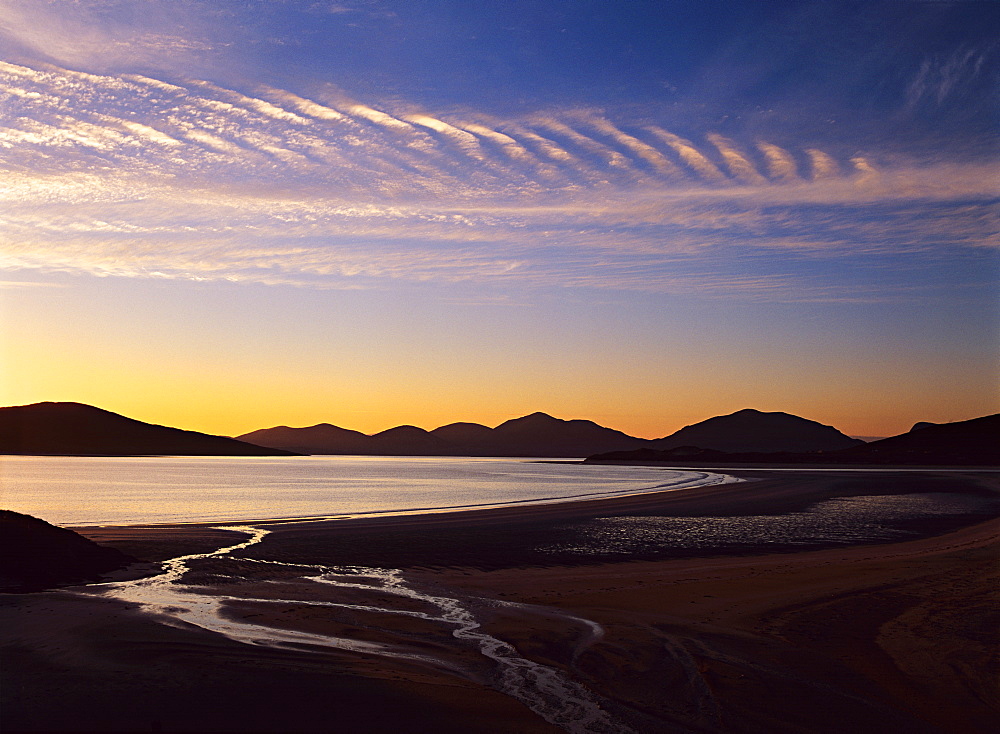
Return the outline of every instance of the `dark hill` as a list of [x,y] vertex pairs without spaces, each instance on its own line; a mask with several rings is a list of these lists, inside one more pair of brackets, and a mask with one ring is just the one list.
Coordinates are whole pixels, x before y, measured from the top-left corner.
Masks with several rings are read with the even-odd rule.
[[493,429],[480,424],[465,422],[459,422],[437,428],[431,431],[431,434],[453,446],[457,455],[477,455],[484,451],[488,452],[494,435]]
[[286,451],[262,447],[228,438],[145,423],[88,405],[69,402],[44,402],[30,405],[0,408],[0,454],[81,455],[215,455],[232,456],[289,455]]
[[367,452],[369,437],[361,432],[342,428],[326,423],[322,423],[310,427],[292,428],[284,426],[258,430],[235,437],[239,441],[305,454],[363,454]]
[[578,457],[604,451],[627,450],[648,445],[648,441],[630,436],[586,420],[563,420],[541,413],[534,414],[508,421],[493,429],[476,423],[452,423],[429,432],[413,426],[400,426],[370,436],[324,424],[310,428],[297,429],[284,427],[258,430],[238,437],[266,446],[286,448],[312,454],[471,456]]
[[1000,413],[969,420],[944,424],[919,423],[907,433],[862,445],[837,453],[856,460],[865,460],[874,463],[981,465],[986,466],[1000,465]]
[[365,454],[410,456],[415,455],[427,456],[446,455],[452,453],[451,447],[445,441],[425,430],[414,426],[406,425],[386,430],[371,436]]
[[597,424],[588,420],[562,420],[540,412],[510,420],[493,429],[492,447],[496,455],[509,456],[583,457],[595,452],[627,450],[648,446],[649,442]]
[[70,530],[51,525],[41,519],[7,510],[0,510],[0,591],[35,591],[56,586],[100,580],[100,575],[124,567],[137,560],[114,549],[100,546]]
[[608,452],[589,456],[586,461],[593,463],[609,462],[632,463],[660,462],[665,463],[707,466],[721,464],[806,464],[858,466],[874,465],[899,466],[1000,466],[1000,414],[946,424],[924,424],[907,433],[835,451],[817,452],[725,452],[688,446],[669,449]]
[[729,415],[719,416],[685,427],[665,438],[654,440],[650,447],[659,450],[666,450],[684,446],[690,446],[732,453],[748,453],[833,451],[863,444],[860,440],[850,438],[832,427],[783,412],[763,412],[752,409],[745,409]]

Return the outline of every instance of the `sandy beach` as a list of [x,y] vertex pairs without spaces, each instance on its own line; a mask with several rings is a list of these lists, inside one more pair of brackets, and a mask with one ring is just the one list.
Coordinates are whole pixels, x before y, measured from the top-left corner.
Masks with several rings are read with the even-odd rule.
[[[162,613],[154,617],[96,587],[0,597],[4,644],[3,731],[330,731],[541,732],[552,731],[717,732],[990,732],[998,714],[996,650],[999,519],[979,514],[913,519],[903,538],[804,547],[793,542],[709,547],[642,548],[641,552],[581,554],[570,541],[602,518],[707,518],[788,517],[832,498],[924,494],[994,501],[1000,493],[1000,476],[987,472],[733,472],[755,481],[605,500],[429,515],[271,524],[262,541],[226,556],[193,560],[185,580],[200,598],[219,600],[219,617],[244,630],[270,629],[300,636],[280,643],[247,644]],[[78,528],[86,536],[152,562],[233,544],[234,532],[191,526]],[[319,645],[324,638],[348,641],[339,648]],[[554,699],[579,700],[574,712]],[[531,681],[514,679],[530,667]]]

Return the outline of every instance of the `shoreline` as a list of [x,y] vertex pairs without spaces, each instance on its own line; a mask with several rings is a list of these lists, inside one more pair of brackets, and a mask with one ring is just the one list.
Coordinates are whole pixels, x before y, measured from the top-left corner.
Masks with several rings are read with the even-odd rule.
[[404,509],[296,517],[246,519],[197,520],[176,522],[116,524],[112,523],[90,524],[70,524],[65,526],[78,531],[105,528],[175,528],[196,527],[209,528],[224,525],[241,525],[266,526],[293,524],[374,520],[385,518],[417,518],[435,515],[447,515],[476,512],[491,512],[499,510],[529,510],[534,507],[582,502],[611,501],[642,495],[695,490],[707,486],[714,486],[744,481],[726,473],[695,469],[690,470],[723,477],[722,481],[692,487],[682,486],[660,486],[648,489],[611,491],[597,494],[574,495],[544,499],[533,499],[515,500],[497,504],[483,504]]
[[[111,526],[73,526],[74,530],[99,543],[109,545],[144,560],[159,561],[187,551],[204,552],[233,536],[218,527],[240,525],[269,529],[267,542],[253,552],[259,554],[278,553],[273,559],[305,563],[317,552],[316,563],[408,568],[416,566],[453,566],[460,558],[464,564],[481,569],[546,565],[569,565],[721,555],[750,555],[775,552],[791,553],[814,549],[801,543],[753,545],[715,549],[666,549],[662,552],[588,559],[530,551],[536,546],[551,543],[556,536],[568,541],[586,524],[598,518],[617,517],[741,518],[760,516],[788,516],[830,499],[922,493],[975,493],[992,499],[1000,496],[1000,473],[969,471],[873,472],[799,471],[782,474],[758,469],[732,471],[742,481],[675,490],[650,491],[612,497],[416,514],[392,514],[332,519],[247,521]],[[915,537],[928,537],[978,522],[982,516],[926,518],[908,523]],[[898,540],[879,538],[851,545],[884,545]],[[323,549],[316,551],[317,538],[324,538]]]
[[[992,732],[1000,709],[1000,695],[995,686],[998,609],[1000,518],[994,518],[947,533],[887,544],[744,556],[723,556],[568,567],[504,569],[471,574],[463,569],[417,569],[416,576],[425,581],[522,604],[561,609],[596,621],[604,627],[607,657],[626,650],[632,661],[619,680],[603,679],[600,657],[580,666],[588,681],[638,713],[650,732],[671,731],[663,722],[716,732],[802,731],[840,734],[844,731],[899,731],[937,733]],[[530,628],[500,614],[492,623],[497,632],[544,651],[546,635],[558,630]]]
[[[453,633],[453,623],[408,617],[430,598],[467,609],[479,631],[590,693],[619,728],[641,734],[803,732],[902,731],[925,734],[989,732],[1000,708],[992,683],[1000,517],[964,518],[957,528],[931,520],[919,535],[890,542],[807,549],[749,545],[740,552],[586,559],[538,555],[531,544],[604,516],[738,518],[757,515],[786,516],[834,497],[932,493],[989,498],[1000,497],[1000,476],[992,472],[868,474],[739,472],[753,481],[609,499],[439,514],[270,525],[262,541],[229,556],[198,560],[185,578],[188,592],[220,599],[224,619],[295,632],[338,636],[420,653],[411,659],[339,650],[240,643],[186,624],[166,624],[92,587],[0,597],[6,675],[1,686],[7,731],[327,731],[334,713],[339,727],[362,734],[402,731],[445,733],[511,731],[546,734],[562,731],[501,687],[491,663]],[[124,549],[146,549],[155,560],[232,545],[235,533],[203,526],[80,528],[88,537]],[[364,571],[345,569],[339,585],[321,584],[307,577],[321,572],[286,564],[398,567],[401,587],[344,583]]]
[[[536,507],[574,503],[611,502],[638,496],[694,490],[745,481],[754,481],[785,472],[823,476],[834,474],[872,474],[877,476],[895,474],[987,475],[994,474],[1000,475],[1000,468],[986,467],[939,467],[917,468],[908,467],[888,468],[875,466],[860,468],[831,466],[799,467],[772,466],[696,467],[676,467],[653,463],[631,463],[620,465],[669,470],[704,472],[734,479],[693,487],[659,487],[643,490],[626,490],[595,495],[577,495],[557,498],[516,500],[494,505],[489,504],[405,509],[329,515],[299,516],[272,518],[226,518],[215,520],[199,520],[168,522],[106,523],[71,523],[64,526],[78,531],[87,530],[137,528],[147,529],[164,528],[210,528],[222,525],[246,525],[270,527],[274,525],[375,520],[386,518],[415,518],[462,513],[530,510]],[[549,464],[567,463],[579,465],[583,462],[573,460],[537,462]]]

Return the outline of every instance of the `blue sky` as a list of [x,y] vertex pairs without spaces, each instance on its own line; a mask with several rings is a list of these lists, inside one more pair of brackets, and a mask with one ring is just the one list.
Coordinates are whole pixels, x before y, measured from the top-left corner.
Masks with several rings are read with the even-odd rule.
[[[0,273],[8,322],[6,402],[87,398],[134,414],[224,432],[324,420],[364,429],[444,418],[444,412],[398,396],[411,393],[442,395],[453,420],[495,421],[537,408],[651,435],[745,405],[797,412],[863,433],[903,431],[912,420],[954,420],[997,411],[998,79],[1000,4],[985,2],[296,2],[188,2],[184,0],[0,0]],[[251,324],[259,352],[303,355],[254,379],[300,385],[309,398],[242,412],[240,419],[204,418],[161,395],[171,373],[192,372],[228,405],[241,399],[203,377],[251,371],[253,355],[233,347],[205,366],[206,343],[228,343],[231,310]],[[135,365],[151,352],[172,354],[133,387],[143,400],[113,391],[114,372],[38,371],[53,345],[78,339]],[[784,364],[774,383],[733,373],[708,382],[687,354],[715,361]],[[188,350],[134,333],[193,302],[202,306],[201,323],[169,318],[159,332],[205,331]],[[647,383],[661,366],[669,376],[644,399],[634,383],[595,401],[616,358],[626,361],[623,380]],[[333,332],[328,344],[300,324],[347,313],[359,329]],[[463,370],[499,371],[481,384],[441,372],[440,354],[460,354]],[[375,387],[345,397],[351,384],[374,370],[399,409],[373,396]],[[573,381],[538,382],[549,369],[582,360]],[[335,370],[318,355],[330,349],[349,358]],[[482,334],[510,334],[499,353]]]

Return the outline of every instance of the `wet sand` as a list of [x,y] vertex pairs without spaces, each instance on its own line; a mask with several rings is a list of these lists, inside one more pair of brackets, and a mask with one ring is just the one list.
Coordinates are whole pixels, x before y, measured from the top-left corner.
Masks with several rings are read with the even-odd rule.
[[[917,493],[997,496],[1000,477],[986,473],[770,473],[737,472],[760,481],[587,502],[419,516],[272,525],[263,542],[239,552],[241,556],[294,563],[398,567],[409,584],[427,594],[460,599],[493,637],[513,645],[523,658],[546,666],[595,693],[620,732],[842,732],[846,731],[991,732],[1000,711],[996,687],[997,602],[1000,520],[976,517],[919,520],[910,529],[923,535],[907,541],[810,550],[792,546],[667,550],[610,559],[539,552],[539,544],[598,517],[782,515],[832,497]],[[292,569],[247,561],[205,560],[185,580],[244,599],[226,604],[226,615],[277,628],[347,637],[421,651],[438,664],[337,650],[311,651],[245,645],[191,626],[167,626],[114,600],[62,592],[1,596],[0,629],[4,629],[3,731],[387,731],[541,732],[561,730],[499,690],[473,649],[454,645],[449,627],[381,611],[309,606],[306,599],[335,599],[382,610],[420,603],[364,589],[321,588]],[[232,533],[196,526],[79,529],[90,538],[152,561],[233,543]]]

